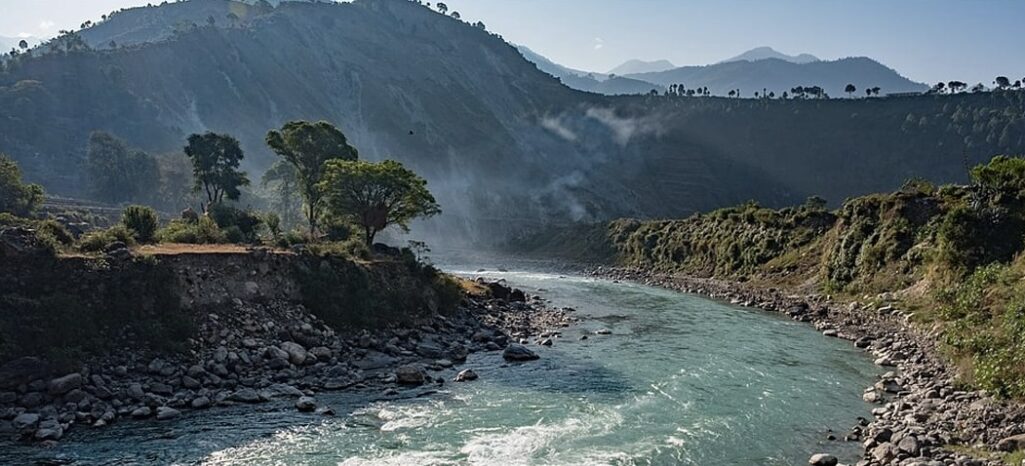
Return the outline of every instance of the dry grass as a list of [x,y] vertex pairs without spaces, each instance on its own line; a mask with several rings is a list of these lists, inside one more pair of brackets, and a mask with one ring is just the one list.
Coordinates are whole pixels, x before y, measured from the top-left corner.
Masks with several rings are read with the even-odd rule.
[[[153,245],[146,245],[135,248],[134,252],[143,255],[152,255],[156,256],[165,255],[200,254],[244,254],[248,253],[252,250],[251,246],[232,244],[184,244],[162,243]],[[294,254],[290,251],[281,249],[268,249],[268,252],[274,254]]]

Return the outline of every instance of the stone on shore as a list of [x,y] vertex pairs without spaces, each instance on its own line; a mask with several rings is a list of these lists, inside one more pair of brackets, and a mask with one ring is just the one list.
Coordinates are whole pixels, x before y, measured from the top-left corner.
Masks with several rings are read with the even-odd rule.
[[519,344],[509,344],[503,352],[503,358],[508,361],[527,361],[539,359],[539,356],[534,352]]
[[303,346],[291,341],[287,341],[280,344],[280,349],[287,353],[289,362],[297,366],[304,364],[307,359],[307,352]]
[[315,399],[311,397],[307,396],[303,396],[298,399],[295,404],[296,409],[301,412],[312,412],[316,410],[317,406]]
[[456,382],[463,382],[472,381],[478,379],[479,377],[477,373],[471,369],[464,369],[457,374],[454,380]]
[[400,384],[409,385],[422,385],[425,381],[425,376],[424,372],[420,367],[413,365],[404,365],[397,368],[395,372],[396,381]]
[[178,417],[181,413],[176,409],[164,406],[162,406],[157,408],[156,412],[156,416],[157,420],[170,420]]
[[35,439],[43,441],[47,440],[54,441],[60,440],[63,436],[64,432],[64,427],[55,419],[49,419],[39,423],[39,428],[34,435]]
[[59,396],[69,392],[75,389],[81,388],[83,381],[83,377],[78,373],[73,373],[51,380],[47,386],[47,393],[52,396]]
[[838,463],[838,458],[832,455],[828,454],[824,454],[820,453],[814,455],[809,459],[808,464],[812,466],[836,466]]
[[136,409],[131,412],[131,417],[138,419],[146,418],[151,416],[152,412],[150,408],[145,406]]

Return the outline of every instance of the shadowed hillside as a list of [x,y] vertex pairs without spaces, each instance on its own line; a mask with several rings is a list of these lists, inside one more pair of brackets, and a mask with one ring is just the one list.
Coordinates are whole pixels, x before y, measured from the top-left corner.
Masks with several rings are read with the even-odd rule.
[[[188,134],[210,130],[236,135],[246,153],[244,169],[262,172],[275,158],[263,142],[267,131],[293,119],[329,120],[339,126],[367,159],[396,158],[426,177],[446,213],[433,224],[483,239],[545,223],[604,219],[621,216],[656,217],[677,216],[754,199],[771,206],[793,203],[817,193],[836,203],[848,196],[883,189],[914,175],[948,182],[964,179],[964,158],[977,162],[995,153],[1020,151],[1023,145],[1023,92],[1003,92],[895,99],[776,101],[650,96],[609,97],[571,90],[523,58],[516,49],[489,32],[405,0],[367,0],[338,4],[289,3],[263,10],[224,0],[198,0],[125,11],[80,33],[88,44],[118,43],[115,49],[78,48],[8,61],[0,75],[0,150],[17,159],[29,180],[44,183],[50,193],[88,197],[84,163],[87,136],[94,130],[107,130],[143,150],[156,153],[179,152]],[[239,18],[229,25],[229,11]]]

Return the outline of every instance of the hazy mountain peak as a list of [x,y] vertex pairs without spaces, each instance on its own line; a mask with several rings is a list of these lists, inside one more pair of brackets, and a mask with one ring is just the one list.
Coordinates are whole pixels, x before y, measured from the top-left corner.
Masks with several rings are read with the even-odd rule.
[[616,67],[610,70],[608,74],[624,75],[629,74],[656,72],[664,71],[672,69],[676,67],[674,64],[667,60],[663,60],[647,61],[635,59],[631,59]]
[[810,54],[804,53],[796,55],[788,55],[767,46],[763,46],[752,49],[732,58],[722,61],[721,63],[740,61],[754,61],[768,59],[778,59],[798,64],[810,63],[820,61],[820,59]]

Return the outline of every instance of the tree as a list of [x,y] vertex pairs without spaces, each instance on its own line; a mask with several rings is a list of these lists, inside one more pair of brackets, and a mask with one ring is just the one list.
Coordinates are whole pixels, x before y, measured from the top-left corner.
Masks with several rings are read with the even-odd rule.
[[238,169],[240,163],[244,156],[237,140],[231,136],[208,132],[204,134],[194,134],[189,137],[184,152],[192,160],[194,183],[194,191],[202,191],[206,193],[208,205],[219,204],[226,198],[230,200],[237,200],[241,194],[240,187],[250,184],[246,174]]
[[299,190],[306,204],[306,216],[309,223],[311,236],[315,236],[321,212],[323,197],[318,185],[321,180],[325,162],[336,159],[355,161],[358,157],[358,151],[349,144],[344,134],[328,122],[323,121],[315,123],[304,121],[288,122],[280,131],[269,131],[266,141],[270,148],[295,168]]
[[848,83],[845,87],[845,92],[848,93],[850,99],[852,97],[854,92],[856,92],[857,89],[856,89],[855,85]]
[[18,44],[19,48],[23,50],[24,50],[28,49],[29,45],[27,41],[25,40],[20,40]]
[[447,13],[448,9],[448,8],[447,4],[439,2],[436,6],[439,12],[443,14]]
[[273,189],[276,199],[272,206],[286,227],[290,227],[298,223],[302,210],[302,198],[299,193],[298,177],[294,166],[284,160],[277,160],[264,174],[261,181],[262,187]]
[[450,15],[455,19],[461,19],[461,16],[459,12],[455,11]]
[[132,200],[144,200],[157,194],[160,181],[160,170],[155,158],[142,151],[130,151],[124,141],[106,132],[95,132],[90,135],[87,152],[87,170],[93,194],[100,200],[112,203],[119,203]]
[[0,154],[0,213],[8,213],[18,216],[30,216],[43,200],[43,189],[40,185],[23,183],[21,171],[15,161],[4,154]]
[[1005,76],[999,76],[997,77],[996,77],[994,82],[997,88],[1003,89],[1010,86],[1010,82],[1008,78]]
[[327,206],[333,215],[350,218],[364,229],[366,245],[372,245],[376,234],[394,224],[408,232],[409,222],[417,218],[425,218],[441,213],[440,208],[427,187],[426,181],[398,162],[389,160],[378,163],[362,161],[333,160],[326,163],[324,178],[320,185],[327,198]]

